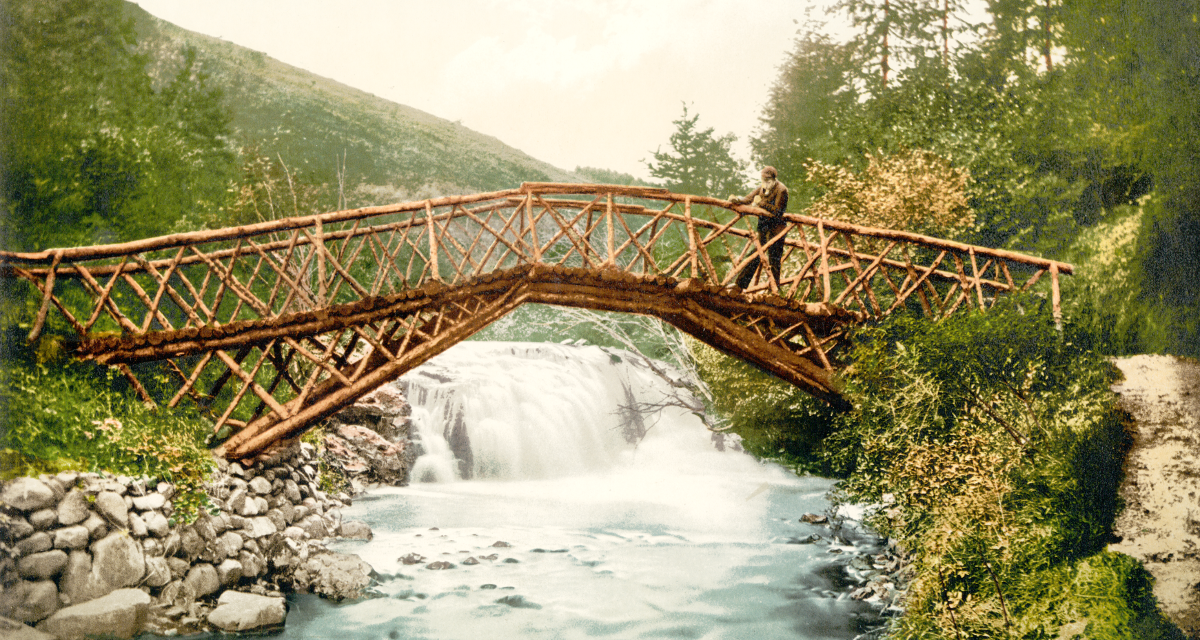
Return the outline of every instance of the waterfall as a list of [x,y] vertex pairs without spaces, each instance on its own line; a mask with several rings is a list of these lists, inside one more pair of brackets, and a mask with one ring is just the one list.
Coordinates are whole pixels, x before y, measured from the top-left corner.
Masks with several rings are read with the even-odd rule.
[[422,452],[410,474],[414,482],[449,482],[462,479],[532,479],[561,477],[598,472],[613,467],[654,431],[687,430],[692,439],[705,443],[712,439],[699,419],[678,407],[654,407],[680,391],[645,366],[641,357],[621,350],[564,344],[499,342],[463,342],[402,377],[398,383],[413,407],[414,434]]

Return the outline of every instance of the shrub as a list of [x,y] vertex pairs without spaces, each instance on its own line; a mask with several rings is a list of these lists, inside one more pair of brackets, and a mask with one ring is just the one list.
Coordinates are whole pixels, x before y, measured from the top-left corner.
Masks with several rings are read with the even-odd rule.
[[909,555],[913,569],[906,614],[891,629],[896,638],[1052,638],[1063,625],[1086,623],[1087,637],[1133,638],[1137,629],[1169,634],[1172,628],[1157,615],[1145,572],[1134,559],[1104,551],[1118,507],[1117,490],[1127,437],[1110,388],[1116,369],[1089,348],[1093,341],[1070,322],[1060,334],[1041,300],[1029,297],[1001,301],[985,314],[963,314],[934,323],[902,315],[858,332],[847,391],[856,409],[840,417],[827,447],[831,466],[847,475],[837,499],[876,504],[870,523],[882,533],[896,538]]
[[110,472],[171,482],[176,485],[175,518],[191,519],[206,501],[202,486],[214,462],[205,444],[209,424],[190,409],[147,408],[130,393],[123,393],[112,369],[101,372],[89,364],[8,361],[0,372],[0,405],[5,409],[0,419],[0,448],[6,461],[1,466],[4,477],[71,470]]

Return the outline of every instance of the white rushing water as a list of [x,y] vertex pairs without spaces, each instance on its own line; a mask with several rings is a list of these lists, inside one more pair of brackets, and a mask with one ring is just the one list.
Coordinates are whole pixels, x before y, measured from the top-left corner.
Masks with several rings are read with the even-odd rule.
[[[854,638],[870,610],[846,599],[840,589],[839,544],[792,544],[815,534],[831,539],[830,529],[798,522],[802,513],[826,511],[827,480],[798,477],[738,451],[718,451],[701,419],[676,406],[640,415],[629,410],[632,403],[660,404],[673,388],[624,352],[566,345],[509,343],[463,343],[403,377],[423,455],[416,461],[410,487],[377,489],[356,500],[343,516],[368,522],[376,535],[370,542],[337,542],[335,549],[360,555],[380,574],[376,598],[340,606],[311,597],[294,597],[283,638],[426,638],[430,639],[585,638]],[[630,429],[646,433],[635,446],[624,437]],[[437,571],[429,565],[442,560],[454,567]]]

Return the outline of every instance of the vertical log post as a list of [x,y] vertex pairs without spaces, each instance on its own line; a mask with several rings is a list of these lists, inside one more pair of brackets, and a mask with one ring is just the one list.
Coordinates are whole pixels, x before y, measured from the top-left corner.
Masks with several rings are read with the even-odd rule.
[[318,305],[324,305],[328,303],[327,296],[325,250],[323,231],[323,223],[320,217],[317,217],[315,227],[315,232],[317,243],[314,248],[317,252],[318,268],[317,279],[318,277]]
[[606,215],[607,237],[607,247],[608,257],[606,261],[608,265],[615,266],[615,255],[613,209],[613,197],[611,191],[607,195]]
[[432,279],[440,281],[439,269],[438,246],[435,233],[434,219],[431,202],[427,199],[425,204],[427,223],[427,228],[429,236],[429,243],[431,270]]
[[1063,329],[1061,303],[1059,283],[1059,271],[1057,262],[1053,262],[1050,266],[1052,305],[1052,311],[1055,322],[1056,328],[1060,333]]
[[817,224],[818,238],[820,242],[819,250],[821,254],[821,264],[820,268],[822,276],[823,296],[822,301],[828,303],[831,298],[831,287],[830,274],[828,264],[828,240],[825,235],[823,221],[819,219]]
[[527,194],[525,202],[525,210],[529,220],[531,242],[533,249],[533,258],[534,262],[541,262],[542,256],[541,246],[537,236],[536,227],[536,219],[534,218],[532,206],[533,204],[533,198],[532,194]]
[[698,246],[695,225],[691,212],[691,196],[685,197],[685,209],[684,213],[687,225],[691,274],[692,279],[699,277],[698,252]]
[[55,282],[56,270],[62,258],[62,249],[55,252],[51,265],[46,276],[45,287],[41,304],[39,308],[33,328],[27,338],[27,343],[32,343],[37,340],[44,326],[53,294],[53,287]]

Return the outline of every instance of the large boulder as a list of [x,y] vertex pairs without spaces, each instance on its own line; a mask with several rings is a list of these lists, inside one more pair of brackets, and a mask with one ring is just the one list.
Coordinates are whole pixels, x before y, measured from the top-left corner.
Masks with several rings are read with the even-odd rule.
[[96,510],[110,522],[120,528],[124,528],[128,527],[128,508],[120,494],[113,491],[102,491],[96,496],[95,505]]
[[293,585],[297,591],[307,591],[337,601],[362,598],[371,582],[373,571],[368,564],[356,555],[330,552],[313,555],[294,569],[292,576]]
[[118,589],[138,585],[147,571],[142,547],[123,531],[117,531],[94,543],[90,555],[84,551],[72,551],[60,585],[72,602],[76,604],[104,596]]
[[38,630],[57,636],[61,640],[81,640],[90,636],[110,636],[118,638],[131,638],[141,632],[145,623],[151,599],[149,595],[138,589],[119,589],[103,597],[61,609],[37,625]]
[[56,498],[54,491],[49,485],[35,478],[27,477],[19,477],[6,484],[0,494],[0,501],[12,508],[26,512],[32,512],[48,508],[54,505]]
[[286,606],[283,598],[257,595],[228,590],[218,598],[217,607],[208,615],[208,623],[226,632],[241,632],[271,627],[283,624],[286,618]]

